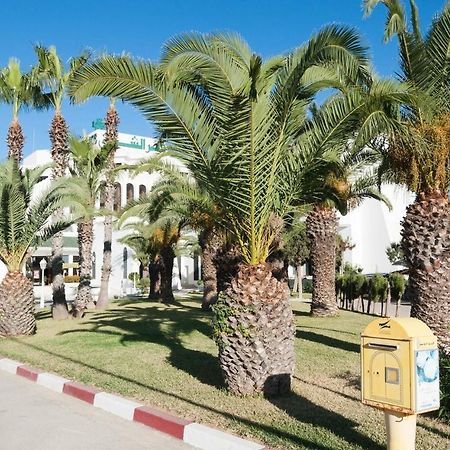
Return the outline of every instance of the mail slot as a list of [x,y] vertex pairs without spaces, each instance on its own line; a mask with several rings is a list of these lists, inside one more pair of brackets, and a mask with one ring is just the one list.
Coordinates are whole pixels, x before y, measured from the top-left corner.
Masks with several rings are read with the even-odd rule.
[[434,410],[439,408],[439,368],[437,340],[427,325],[415,318],[380,318],[371,322],[361,335],[361,388],[362,402],[381,409],[394,411],[406,414],[415,414]]

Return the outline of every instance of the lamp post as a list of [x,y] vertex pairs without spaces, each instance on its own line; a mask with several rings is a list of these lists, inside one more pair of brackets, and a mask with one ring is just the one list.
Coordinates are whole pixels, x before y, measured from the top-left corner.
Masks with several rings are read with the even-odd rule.
[[44,282],[45,281],[44,278],[45,270],[47,266],[47,260],[44,258],[42,258],[39,264],[41,269],[41,291],[40,304],[40,308],[44,308],[45,304]]

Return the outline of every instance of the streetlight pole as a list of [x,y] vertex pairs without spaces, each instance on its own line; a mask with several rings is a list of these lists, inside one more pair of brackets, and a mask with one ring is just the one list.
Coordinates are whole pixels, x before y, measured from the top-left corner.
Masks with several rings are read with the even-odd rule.
[[44,281],[45,270],[47,266],[47,262],[45,258],[42,258],[39,264],[41,269],[41,291],[40,304],[40,308],[44,308],[45,304],[45,294],[44,290],[45,286],[44,287],[45,279]]

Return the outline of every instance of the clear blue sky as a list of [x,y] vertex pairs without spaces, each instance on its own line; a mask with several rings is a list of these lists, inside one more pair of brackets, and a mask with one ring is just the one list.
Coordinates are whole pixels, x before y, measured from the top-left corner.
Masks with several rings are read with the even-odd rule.
[[[157,60],[162,44],[174,34],[192,30],[204,32],[219,30],[237,31],[247,40],[254,51],[266,57],[287,51],[299,45],[324,24],[333,22],[349,24],[359,29],[371,51],[377,71],[383,75],[394,75],[397,67],[396,44],[383,45],[382,36],[385,12],[383,7],[378,7],[370,18],[364,19],[360,0],[169,0],[57,0],[16,0],[0,3],[0,65],[5,67],[10,56],[17,57],[25,70],[35,62],[33,44],[54,45],[65,60],[87,47],[97,52],[129,53],[135,56]],[[23,111],[20,118],[26,138],[25,155],[35,149],[49,148],[48,130],[53,112],[31,112]],[[63,111],[72,132],[78,134],[91,130],[91,123],[95,118],[104,116],[107,106],[107,99],[94,99],[82,105],[73,106],[66,102]],[[121,118],[120,131],[134,134],[152,135],[152,127],[131,107],[119,103],[118,107]],[[417,0],[421,15],[422,28],[426,29],[432,18],[445,5],[445,0]],[[6,135],[11,116],[10,108],[6,105],[0,105],[0,159],[6,156]]]

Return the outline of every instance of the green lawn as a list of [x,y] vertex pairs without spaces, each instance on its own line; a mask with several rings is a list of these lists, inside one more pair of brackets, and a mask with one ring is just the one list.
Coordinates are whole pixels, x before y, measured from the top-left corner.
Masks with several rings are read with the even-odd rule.
[[[193,296],[171,306],[132,300],[112,304],[108,311],[100,313],[88,313],[84,319],[59,322],[51,321],[48,310],[38,314],[38,332],[35,336],[17,339],[0,339],[0,354],[7,356],[79,381],[95,385],[107,391],[116,392],[159,407],[193,420],[220,427],[265,443],[278,449],[384,449],[383,414],[359,403],[359,333],[372,317],[344,311],[339,318],[327,319],[312,318],[307,315],[307,305],[293,302],[297,326],[297,364],[292,395],[274,400],[266,399],[260,396],[251,398],[237,398],[228,394],[223,387],[216,356],[216,347],[211,338],[210,315],[201,311],[198,297]],[[450,449],[450,427],[434,419],[421,417],[418,428],[418,449]]]

